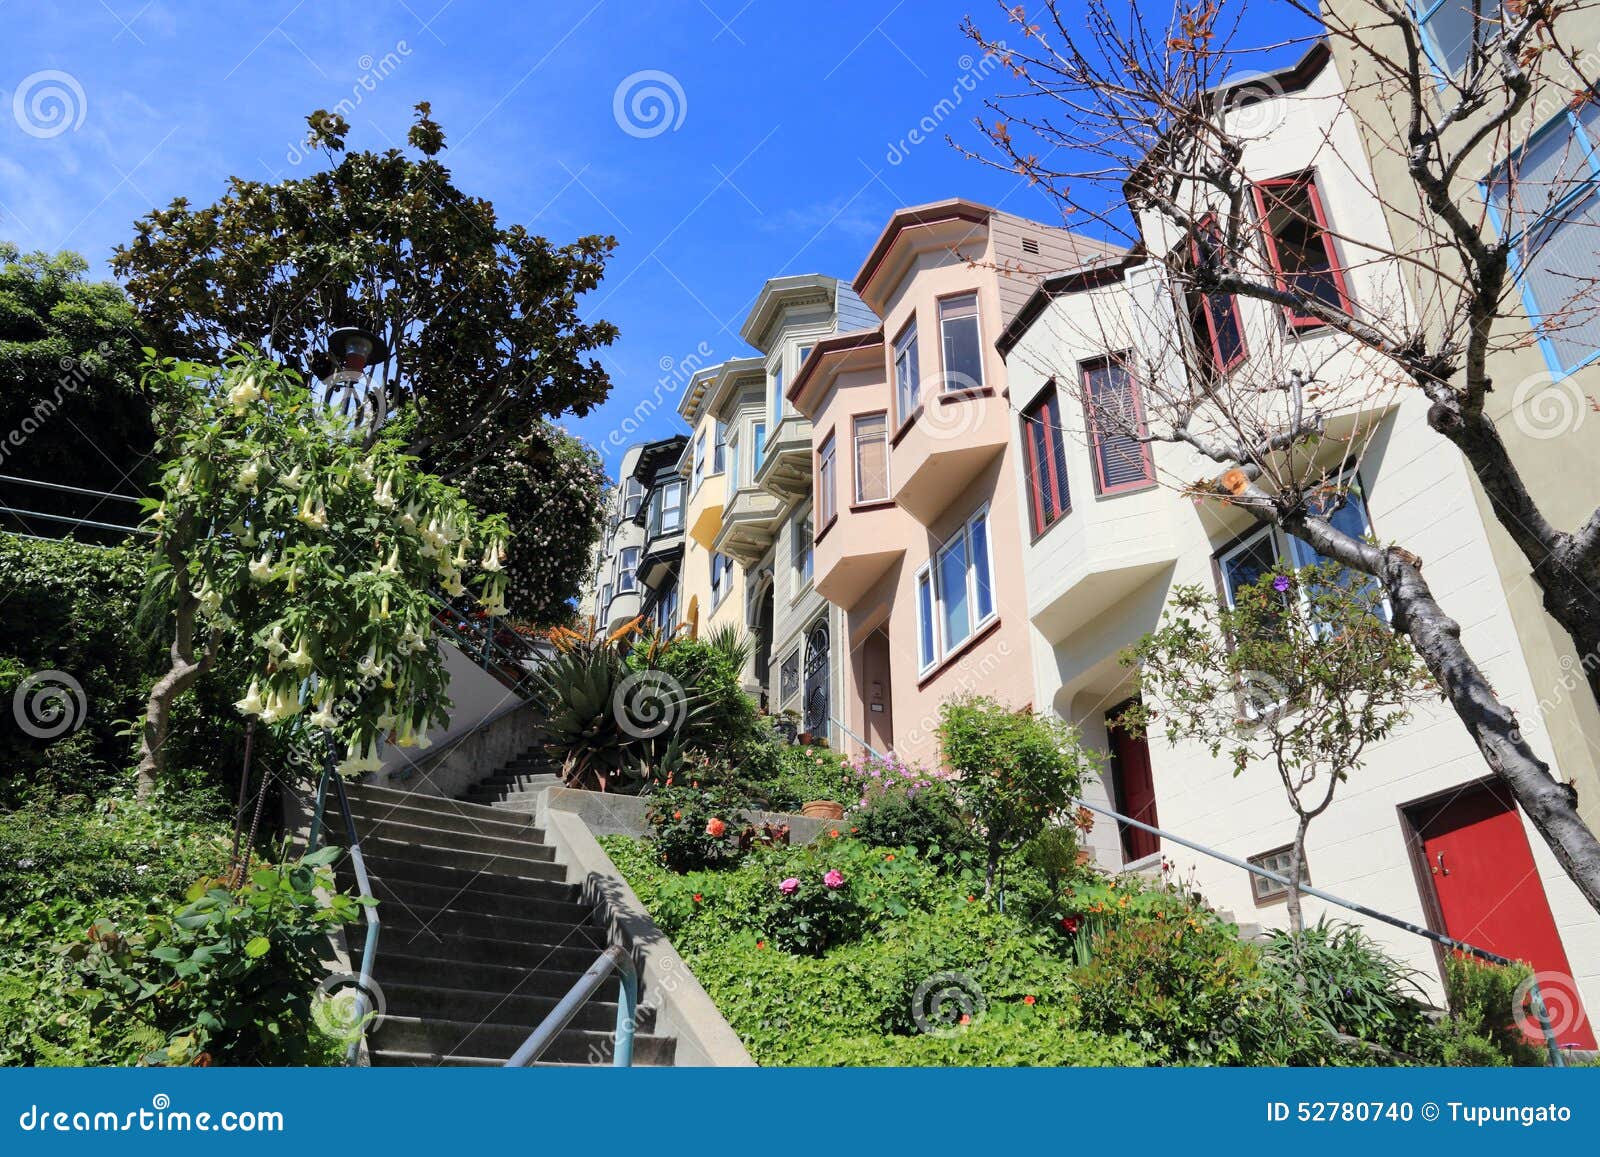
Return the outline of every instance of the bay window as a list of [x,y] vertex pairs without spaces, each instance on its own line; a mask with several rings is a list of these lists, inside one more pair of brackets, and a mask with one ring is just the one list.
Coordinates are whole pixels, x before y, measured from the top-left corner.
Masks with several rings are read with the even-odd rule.
[[697,491],[705,475],[706,459],[706,433],[703,429],[695,439],[692,452],[691,463],[691,491]]
[[640,548],[635,546],[623,547],[619,554],[616,589],[617,593],[635,592],[638,588],[636,573],[639,559]]
[[[1199,357],[1210,372],[1219,374],[1230,371],[1247,355],[1242,320],[1235,295],[1202,292],[1190,286],[1186,291],[1186,310]],[[1221,231],[1214,216],[1207,216],[1198,227],[1208,236],[1208,246],[1219,251],[1223,243]],[[1195,238],[1190,241],[1189,266],[1191,277],[1204,261],[1199,239]]]
[[853,421],[854,461],[854,501],[859,504],[885,501],[889,498],[887,414],[858,415]]
[[830,432],[817,452],[816,477],[816,497],[815,501],[818,521],[825,528],[832,522],[837,512],[835,445],[835,435]]
[[919,402],[918,340],[914,317],[896,341],[894,351],[895,382],[898,421],[902,424],[910,420],[915,412]]
[[1091,450],[1097,494],[1108,495],[1145,487],[1156,482],[1150,446],[1144,439],[1146,429],[1137,382],[1121,357],[1111,357],[1084,364],[1081,368],[1084,403],[1090,431]]
[[1036,537],[1071,512],[1058,392],[1053,378],[1042,393],[1024,409],[1021,416],[1032,530]]
[[[1312,174],[1260,182],[1252,188],[1267,257],[1279,288],[1349,314],[1350,310],[1344,275],[1338,263],[1320,192]],[[1282,308],[1291,329],[1311,328],[1325,324],[1316,316],[1287,305]]]
[[987,521],[988,507],[981,507],[934,555],[916,577],[919,623],[920,670],[925,671],[949,656],[990,623],[997,616],[991,579],[992,563]]
[[983,355],[976,293],[967,293],[959,296],[941,299],[938,304],[943,365],[943,387],[946,392],[978,389],[984,385]]

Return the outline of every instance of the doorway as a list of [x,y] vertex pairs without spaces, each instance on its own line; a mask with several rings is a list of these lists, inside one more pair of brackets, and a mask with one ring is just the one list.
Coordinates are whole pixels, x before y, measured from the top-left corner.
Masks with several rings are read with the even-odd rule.
[[[1527,961],[1540,976],[1541,987],[1559,985],[1560,1023],[1556,1024],[1558,1042],[1564,1046],[1595,1049],[1595,1036],[1576,989],[1576,983],[1539,876],[1518,810],[1504,786],[1492,780],[1404,809],[1419,862],[1419,874],[1431,892],[1434,912],[1446,935],[1509,958]],[[1544,1043],[1536,1023],[1529,1017],[1521,1025],[1534,1043]],[[1552,992],[1551,1005],[1559,1003]]]
[[893,708],[891,693],[891,651],[887,632],[881,626],[872,632],[860,647],[857,670],[857,686],[864,737],[869,745],[880,754],[893,751],[894,741]]
[[830,645],[828,621],[825,615],[816,621],[808,631],[805,642],[804,671],[803,728],[815,738],[826,739],[830,731],[830,670],[829,663]]
[[753,672],[760,691],[760,702],[762,710],[770,710],[773,704],[769,685],[771,670],[774,618],[773,584],[769,581],[763,587],[758,599],[755,620],[755,644],[753,662]]
[[[1110,750],[1108,781],[1115,809],[1126,816],[1152,826],[1158,826],[1158,822],[1149,747],[1145,736],[1132,734],[1115,721],[1138,701],[1130,698],[1108,711],[1105,718]],[[1156,855],[1160,849],[1159,836],[1119,821],[1119,829],[1124,863],[1130,863]]]

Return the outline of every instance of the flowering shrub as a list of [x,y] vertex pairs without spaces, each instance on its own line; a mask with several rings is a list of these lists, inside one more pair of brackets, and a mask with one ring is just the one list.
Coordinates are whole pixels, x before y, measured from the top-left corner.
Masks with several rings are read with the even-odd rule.
[[661,864],[678,873],[729,867],[738,862],[742,854],[735,828],[738,800],[722,788],[659,787],[651,795],[646,816],[654,835],[654,845]]
[[340,770],[354,774],[381,767],[378,744],[389,736],[402,746],[419,742],[429,726],[444,722],[448,702],[442,658],[433,644],[432,585],[459,596],[473,580],[491,613],[504,613],[506,525],[501,516],[482,520],[454,488],[416,469],[395,436],[384,434],[368,445],[338,414],[316,402],[294,373],[248,350],[219,369],[166,359],[148,363],[145,384],[160,397],[161,496],[148,517],[155,537],[147,603],[167,612],[173,637],[171,669],[151,689],[141,752],[141,786],[148,789],[161,765],[172,702],[228,648],[251,655],[239,712],[275,726],[306,712],[305,722],[347,744],[350,755]]
[[883,757],[869,752],[860,754],[845,761],[844,770],[857,798],[849,802],[864,809],[889,797],[914,796],[924,789],[949,783],[952,776],[942,769],[930,770],[917,764],[903,762],[893,752]]
[[862,841],[886,847],[912,847],[935,862],[945,871],[959,871],[981,863],[982,846],[972,832],[951,785],[945,779],[935,777],[924,780],[899,780],[873,786],[865,796],[866,802],[850,814],[850,824]]

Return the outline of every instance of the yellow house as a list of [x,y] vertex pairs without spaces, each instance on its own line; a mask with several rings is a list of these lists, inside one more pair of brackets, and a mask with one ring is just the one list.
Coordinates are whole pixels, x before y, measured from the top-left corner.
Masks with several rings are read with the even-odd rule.
[[719,395],[720,388],[739,367],[753,358],[710,366],[694,374],[680,399],[677,411],[689,427],[689,438],[678,467],[687,489],[685,545],[680,574],[681,616],[701,636],[722,625],[743,629],[742,597],[734,593],[743,589],[743,568],[734,560],[713,550],[713,543],[722,528],[729,458],[725,426],[709,403]]

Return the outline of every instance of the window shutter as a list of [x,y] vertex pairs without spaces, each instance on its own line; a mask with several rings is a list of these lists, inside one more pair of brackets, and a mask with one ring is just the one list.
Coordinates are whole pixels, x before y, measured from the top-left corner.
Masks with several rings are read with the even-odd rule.
[[1103,494],[1145,485],[1154,481],[1153,465],[1148,446],[1136,436],[1145,432],[1136,383],[1124,364],[1116,359],[1089,366],[1084,372],[1084,385],[1090,411],[1094,462],[1098,489]]

